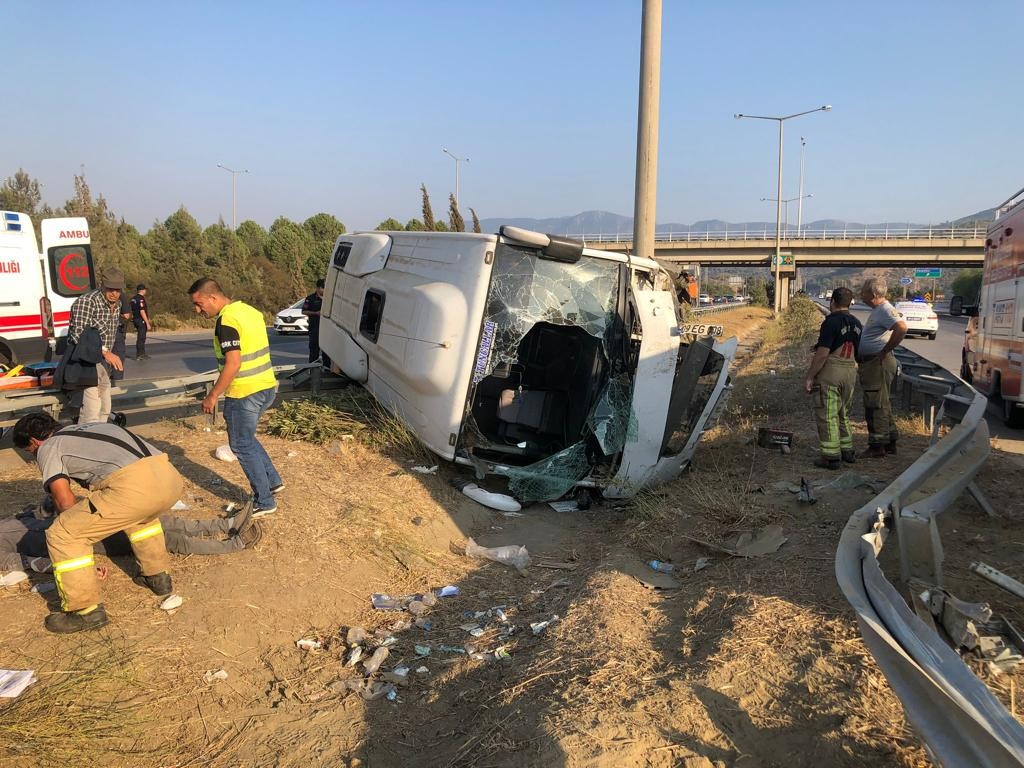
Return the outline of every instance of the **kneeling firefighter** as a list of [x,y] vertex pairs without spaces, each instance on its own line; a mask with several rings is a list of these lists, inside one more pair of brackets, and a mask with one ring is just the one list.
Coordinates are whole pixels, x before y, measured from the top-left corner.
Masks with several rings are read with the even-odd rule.
[[[44,490],[51,495],[59,515],[46,532],[46,540],[63,611],[48,615],[44,624],[51,632],[66,633],[102,627],[109,621],[100,597],[99,581],[94,567],[93,544],[121,530],[127,534],[141,573],[133,581],[161,596],[170,594],[173,586],[168,571],[170,562],[159,517],[179,499],[185,482],[164,453],[124,428],[108,423],[89,423],[63,427],[46,413],[32,413],[21,418],[13,429],[14,444],[35,456],[43,479]],[[71,488],[71,479],[91,491],[86,499],[77,499]]]

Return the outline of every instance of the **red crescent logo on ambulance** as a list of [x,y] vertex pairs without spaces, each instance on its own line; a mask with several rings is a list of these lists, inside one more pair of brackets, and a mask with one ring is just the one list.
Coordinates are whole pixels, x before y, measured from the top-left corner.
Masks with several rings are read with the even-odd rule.
[[[82,291],[89,287],[89,270],[83,253],[72,252],[63,257],[60,262],[58,270],[60,279],[63,285],[71,291]],[[82,282],[76,282],[76,278]]]

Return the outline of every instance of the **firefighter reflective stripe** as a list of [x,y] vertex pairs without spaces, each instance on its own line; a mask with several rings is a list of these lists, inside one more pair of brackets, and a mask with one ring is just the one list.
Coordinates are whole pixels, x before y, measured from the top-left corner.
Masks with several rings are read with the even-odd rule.
[[[238,350],[240,354],[240,367],[224,395],[230,398],[241,398],[274,387],[276,383],[266,329],[265,319],[259,311],[243,302],[234,301],[224,307],[217,318],[221,328],[227,326],[238,332]],[[216,339],[214,346],[219,368],[224,369],[225,355]]]
[[65,572],[79,569],[96,565],[93,554],[86,556],[58,562],[53,564],[53,571],[56,576]]
[[134,543],[162,534],[163,530],[159,520],[151,525],[134,532],[129,535],[129,540]]
[[[75,572],[86,568],[90,569],[95,566],[95,561],[93,555],[83,556],[84,557],[75,558],[54,563],[53,568],[54,578],[60,599],[61,606],[63,610],[68,610],[70,603],[67,591],[64,584],[64,579],[65,575],[71,576]],[[95,578],[94,574],[91,578]]]

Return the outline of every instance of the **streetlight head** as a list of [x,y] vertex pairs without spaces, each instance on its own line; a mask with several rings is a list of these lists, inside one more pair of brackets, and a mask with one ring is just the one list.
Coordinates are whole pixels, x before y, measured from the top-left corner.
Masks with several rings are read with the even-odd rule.
[[832,109],[832,105],[823,105],[821,108],[822,111],[831,111]]
[[740,113],[735,113],[734,116],[735,119],[740,119],[744,117],[744,115]]

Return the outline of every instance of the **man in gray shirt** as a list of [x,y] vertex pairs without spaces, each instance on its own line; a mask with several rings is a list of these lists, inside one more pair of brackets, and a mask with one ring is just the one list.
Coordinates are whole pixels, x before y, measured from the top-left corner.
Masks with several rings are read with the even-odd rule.
[[907,327],[894,308],[886,299],[887,287],[884,281],[878,278],[866,279],[859,297],[872,309],[863,329],[858,352],[858,376],[863,395],[865,414],[869,435],[869,448],[861,454],[861,458],[884,458],[888,455],[895,454],[898,432],[893,421],[890,394],[892,382],[897,372],[897,364],[891,352],[905,339]]

